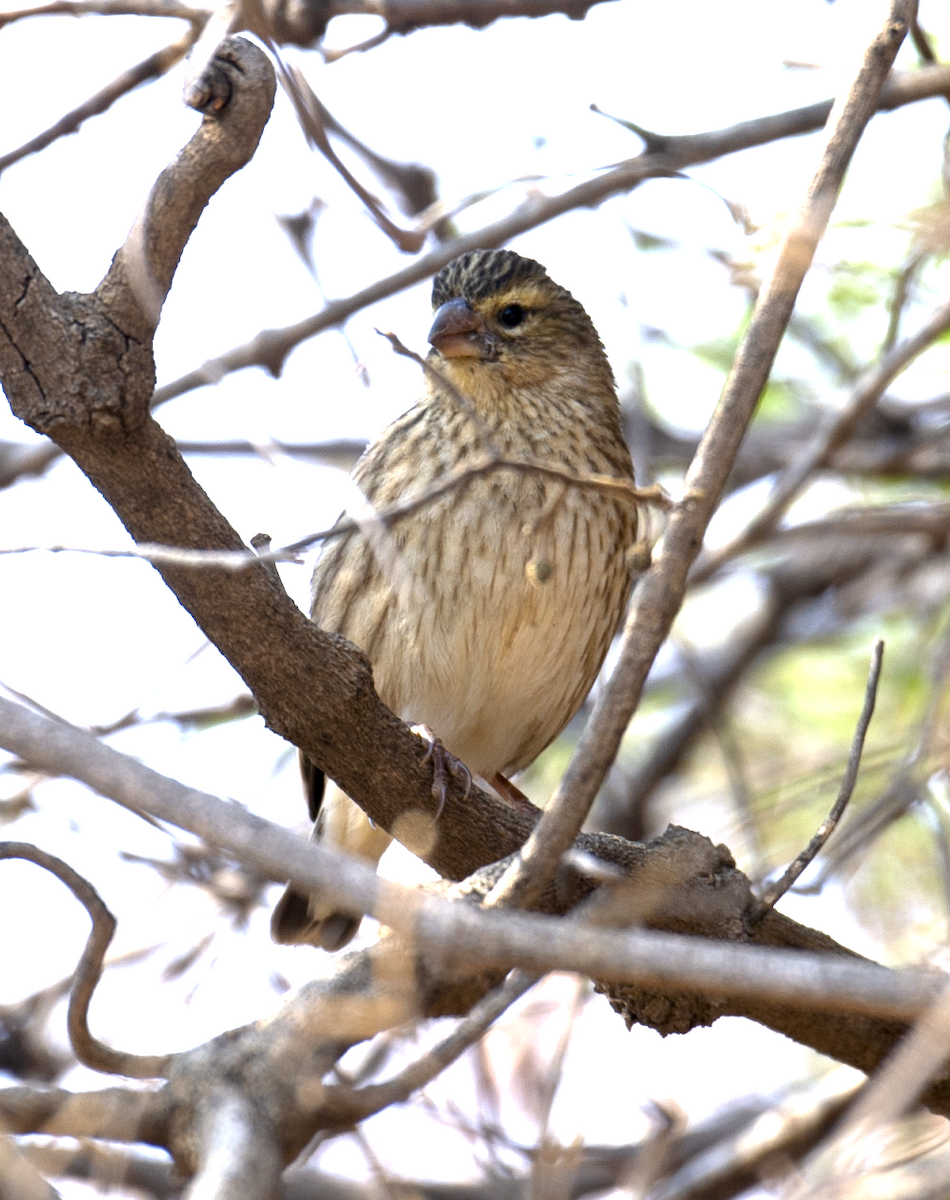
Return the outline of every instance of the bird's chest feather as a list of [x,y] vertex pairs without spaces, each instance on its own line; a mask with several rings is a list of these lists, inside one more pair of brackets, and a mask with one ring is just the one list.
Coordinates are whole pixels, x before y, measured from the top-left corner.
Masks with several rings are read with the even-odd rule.
[[455,499],[450,516],[434,512],[411,523],[397,537],[404,563],[416,557],[413,584],[403,586],[393,604],[388,642],[403,653],[387,653],[385,671],[376,668],[381,694],[406,719],[426,723],[478,773],[518,768],[531,760],[571,716],[591,685],[620,616],[630,583],[624,554],[632,538],[632,527],[619,506],[556,484],[542,484],[528,475],[504,480],[480,480]]
[[[378,514],[410,503],[410,509],[392,523],[371,521],[327,550],[314,575],[314,620],[358,643],[372,659],[378,694],[405,720],[429,725],[449,749],[482,776],[516,770],[530,762],[572,716],[592,684],[622,612],[629,589],[628,549],[636,538],[636,517],[629,501],[570,481],[592,473],[629,478],[629,459],[621,441],[605,454],[576,422],[565,433],[551,417],[512,438],[499,426],[492,431],[496,462],[487,468],[484,439],[469,416],[455,408],[435,422],[424,408],[406,414],[362,463],[356,479]],[[530,468],[541,461],[564,471],[564,479]]]

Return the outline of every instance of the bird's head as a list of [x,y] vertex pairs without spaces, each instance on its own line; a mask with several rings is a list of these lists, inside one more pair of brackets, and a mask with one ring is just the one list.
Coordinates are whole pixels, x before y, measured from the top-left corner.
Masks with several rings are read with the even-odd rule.
[[434,279],[432,297],[434,321],[429,333],[430,358],[451,376],[470,378],[486,366],[493,375],[500,372],[508,386],[540,386],[556,375],[579,369],[596,373],[612,391],[614,381],[600,340],[584,308],[567,290],[554,282],[541,264],[507,250],[477,250],[458,257],[441,270]]

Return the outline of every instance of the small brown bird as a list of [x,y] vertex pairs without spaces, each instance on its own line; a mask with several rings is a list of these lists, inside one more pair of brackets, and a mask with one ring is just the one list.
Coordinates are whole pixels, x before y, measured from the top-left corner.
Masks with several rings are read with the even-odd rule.
[[[340,633],[361,647],[371,660],[379,696],[403,721],[428,727],[444,748],[506,799],[522,797],[507,778],[529,765],[573,717],[593,683],[628,600],[637,527],[632,493],[589,484],[593,475],[633,483],[631,457],[622,435],[614,379],[600,340],[584,308],[536,262],[505,250],[468,252],[445,267],[434,279],[426,390],[421,401],[384,431],[357,463],[353,478],[375,515],[435,488],[467,467],[493,459],[495,463],[389,524],[370,520],[325,546],[312,580],[312,618],[321,628]],[[322,774],[306,763],[315,838],[377,863],[391,839],[333,784],[321,804]],[[352,939],[360,921],[289,887],[274,912],[271,928],[275,941],[337,949]]]

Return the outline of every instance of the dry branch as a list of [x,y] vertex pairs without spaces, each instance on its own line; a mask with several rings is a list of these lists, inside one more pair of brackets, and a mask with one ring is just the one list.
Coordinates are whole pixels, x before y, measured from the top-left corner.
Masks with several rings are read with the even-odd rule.
[[[150,55],[139,63],[123,71],[117,78],[86,101],[66,114],[47,129],[18,148],[0,156],[0,173],[30,155],[41,151],[60,138],[78,131],[85,121],[108,110],[120,98],[144,83],[161,77],[185,56],[198,36],[199,28],[194,23],[192,29],[181,39]],[[0,17],[0,28],[5,22]]]
[[853,80],[831,110],[819,165],[792,225],[786,233],[770,278],[763,285],[715,412],[686,475],[683,500],[672,508],[661,547],[638,583],[622,637],[617,664],[599,696],[570,763],[544,813],[492,898],[498,903],[530,903],[553,876],[561,857],[578,833],[615,758],[657,652],[668,633],[685,594],[687,574],[701,546],[707,525],[722,495],[739,446],[766,383],[801,286],[832,211],[849,162],[874,111],[891,66],[906,33],[915,4],[894,2],[883,29],[870,45]]
[[86,909],[92,922],[92,929],[70,985],[67,1025],[71,1048],[82,1064],[100,1071],[142,1078],[147,1078],[162,1074],[168,1061],[166,1056],[142,1056],[117,1052],[93,1037],[88,1028],[88,1007],[102,974],[104,958],[115,929],[115,920],[94,888],[63,861],[32,846],[16,842],[0,842],[0,860],[18,858],[30,861],[48,871],[65,884]]
[[[747,920],[753,898],[748,882],[736,869],[727,851],[688,831],[672,830],[647,848],[603,835],[584,835],[577,848],[621,869],[625,877],[567,923],[529,914],[479,912],[470,904],[452,903],[380,880],[371,870],[207,794],[183,786],[110,749],[89,734],[0,699],[0,743],[50,772],[74,777],[124,805],[186,828],[211,844],[226,849],[266,877],[293,878],[305,891],[327,889],[344,909],[372,912],[381,922],[404,934],[412,948],[427,947],[424,966],[412,967],[413,1003],[427,1016],[466,1009],[491,983],[497,970],[519,964],[531,970],[566,969],[617,982],[605,989],[625,1017],[677,1032],[731,1013],[749,1016],[864,1070],[872,1068],[904,1027],[860,1014],[917,1015],[940,987],[940,977],[923,973],[893,973],[868,963],[823,936],[773,912],[753,928]],[[558,886],[543,897],[545,911],[563,913],[591,893],[591,882],[575,872],[563,871]],[[450,892],[475,903],[486,896],[506,864],[502,861]],[[373,954],[396,954],[388,939],[382,949],[330,963],[331,977],[315,986],[341,986],[340,970],[364,971]],[[686,939],[654,932],[611,932],[610,925],[643,926],[701,935]],[[769,947],[796,947],[794,955],[769,953]],[[816,1021],[808,1011],[817,1008],[824,1014]],[[360,1038],[376,1032],[360,1025]],[[753,945],[722,945],[715,940]]]
[[[342,300],[331,301],[320,313],[282,329],[260,331],[253,340],[222,354],[176,380],[155,389],[155,406],[198,388],[217,383],[229,373],[258,366],[278,376],[288,355],[300,344],[323,331],[340,326],[356,312],[429,278],[456,256],[473,249],[496,247],[575,208],[595,207],[614,194],[630,191],[649,178],[675,176],[688,168],[737,151],[822,129],[833,106],[831,100],[702,134],[670,136],[652,135],[644,152],[557,196],[532,197],[506,218],[445,243],[402,270]],[[887,111],[950,92],[950,67],[944,66],[893,76],[881,91],[877,111]]]

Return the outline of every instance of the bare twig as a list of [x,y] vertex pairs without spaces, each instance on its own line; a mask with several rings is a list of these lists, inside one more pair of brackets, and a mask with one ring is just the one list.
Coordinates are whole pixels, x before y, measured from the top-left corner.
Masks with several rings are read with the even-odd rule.
[[378,226],[403,252],[419,253],[425,241],[427,233],[402,229],[386,214],[378,198],[368,191],[349,170],[333,149],[326,131],[323,107],[301,71],[284,63],[275,45],[269,45],[277,63],[280,81],[292,103],[299,122],[310,145],[318,149],[363,203]]
[[[627,480],[599,474],[576,475],[560,466],[533,459],[509,460],[487,454],[466,467],[450,472],[440,481],[418,494],[373,515],[373,520],[389,526],[435,501],[474,478],[499,471],[538,475],[562,481],[569,486],[593,490],[638,504],[646,504],[667,510],[671,502],[660,484],[640,489]],[[124,549],[101,549],[61,546],[0,548],[0,555],[28,553],[42,551],[50,553],[74,552],[112,558],[140,559],[155,564],[170,564],[178,567],[220,569],[239,571],[262,563],[269,565],[278,562],[299,562],[301,553],[316,543],[343,536],[360,529],[360,522],[354,518],[345,518],[334,525],[278,549],[258,552],[251,550],[207,550],[143,543]]]
[[10,486],[24,476],[41,475],[46,471],[50,464],[58,459],[63,452],[54,443],[47,441],[36,444],[28,444],[3,441],[0,445],[0,489]]
[[[120,98],[149,80],[160,78],[185,56],[198,37],[201,28],[194,20],[191,29],[179,40],[150,55],[139,63],[121,73],[117,78],[86,101],[62,117],[46,130],[14,150],[0,157],[0,173],[30,155],[39,152],[60,138],[76,132],[87,119],[104,113]],[[4,22],[0,17],[0,28]]]
[[0,842],[0,860],[17,858],[33,862],[48,871],[65,884],[86,909],[92,921],[92,929],[76,969],[69,1000],[67,1019],[70,1044],[79,1061],[92,1069],[139,1078],[151,1078],[162,1075],[169,1061],[168,1056],[145,1056],[116,1051],[100,1042],[89,1032],[87,1020],[89,1003],[101,976],[104,956],[114,932],[115,920],[93,887],[67,864],[29,844],[14,842]]
[[385,43],[395,32],[387,27],[377,34],[361,42],[339,49],[329,49],[325,47],[320,47],[320,52],[324,60],[328,64],[336,62],[352,53],[361,53],[377,48]]
[[616,755],[653,660],[669,630],[685,592],[688,572],[701,544],[703,534],[722,493],[740,443],[765,385],[800,287],[828,221],[851,156],[878,103],[878,97],[916,6],[908,0],[893,0],[885,26],[871,43],[855,76],[830,115],[820,162],[800,210],[784,238],[772,275],[762,288],[718,405],[684,482],[684,498],[671,512],[661,548],[637,586],[614,673],[601,692],[566,773],[526,843],[491,894],[490,903],[529,903],[553,876],[562,855],[577,834]]
[[504,983],[477,1003],[449,1035],[393,1077],[383,1083],[366,1085],[356,1089],[336,1085],[327,1088],[326,1099],[334,1108],[339,1107],[341,1121],[358,1121],[395,1103],[402,1103],[413,1093],[426,1085],[482,1037],[496,1020],[537,982],[539,975],[515,969]]
[[0,13],[0,27],[24,19],[40,16],[58,16],[62,15],[79,16],[93,15],[116,16],[126,15],[180,18],[200,25],[208,18],[209,10],[195,8],[175,0],[52,0],[52,2],[22,9]]
[[387,340],[395,353],[416,363],[427,378],[434,381],[451,396],[458,408],[465,413],[478,435],[479,446],[487,460],[497,464],[504,460],[492,434],[471,398],[455,386],[448,377],[426,358],[406,347],[394,332],[376,329],[377,333]]
[[837,826],[852,795],[857,779],[865,737],[874,711],[883,658],[884,642],[878,638],[874,644],[862,711],[855,730],[844,776],[835,803],[806,848],[793,861],[778,880],[765,889],[750,919],[754,922],[760,920],[794,884],[820,852]]
[[[663,149],[650,150],[556,196],[532,197],[509,216],[444,244],[398,272],[342,300],[332,301],[321,312],[291,326],[260,332],[254,339],[213,359],[176,380],[156,389],[153,404],[158,405],[197,388],[217,383],[229,373],[258,366],[278,376],[289,353],[307,339],[341,324],[357,312],[430,277],[459,254],[475,249],[496,247],[575,208],[596,206],[613,194],[631,190],[648,178],[673,176],[687,167],[712,160],[729,153],[823,128],[831,108],[831,100],[708,133],[657,139]],[[893,77],[879,95],[878,110],[885,111],[950,91],[950,65]]]
[[919,19],[915,16],[911,24],[910,34],[915,48],[922,62],[931,65],[938,61],[929,36],[919,23]]
[[238,694],[231,700],[222,704],[187,710],[170,711],[162,710],[143,717],[137,707],[109,724],[89,726],[90,731],[98,736],[107,736],[125,729],[142,725],[169,722],[177,725],[183,729],[200,729],[236,720],[241,720],[257,714],[257,706],[249,694]]
[[919,250],[909,257],[897,274],[888,307],[888,323],[882,346],[882,353],[887,356],[896,345],[904,312],[908,302],[912,286],[927,256],[926,252]]
[[935,309],[924,325],[911,337],[904,340],[887,353],[879,364],[865,375],[841,410],[831,415],[794,463],[786,469],[763,508],[734,539],[702,560],[693,574],[693,581],[698,583],[707,579],[725,563],[763,539],[774,529],[809,478],[827,462],[834,451],[847,439],[862,416],[869,411],[899,374],[950,327],[950,299]]
[[909,809],[918,798],[926,776],[931,773],[934,742],[942,721],[946,691],[950,677],[950,629],[946,629],[929,656],[930,698],[919,724],[913,747],[898,766],[882,795],[871,805],[852,820],[828,855],[817,879],[808,887],[800,890],[814,893],[819,892],[830,877]]
[[308,460],[349,472],[367,447],[366,440],[351,438],[342,438],[314,443],[288,443],[273,438],[262,445],[243,440],[204,442],[176,440],[176,444],[183,455],[255,455],[262,457],[272,452],[292,458]]

